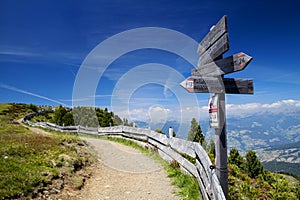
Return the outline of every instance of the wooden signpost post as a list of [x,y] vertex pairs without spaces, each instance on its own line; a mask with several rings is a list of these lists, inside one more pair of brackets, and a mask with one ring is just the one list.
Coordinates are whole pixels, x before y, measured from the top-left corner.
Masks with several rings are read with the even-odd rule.
[[180,83],[182,87],[186,89],[188,92],[197,93],[215,93],[210,99],[209,102],[210,127],[215,129],[216,159],[216,173],[226,198],[228,199],[228,186],[227,147],[226,124],[225,94],[254,94],[253,80],[247,79],[224,78],[224,75],[227,74],[243,70],[251,61],[253,58],[244,53],[238,53],[223,59],[223,55],[229,48],[228,30],[227,21],[227,16],[223,16],[217,24],[211,28],[210,32],[208,33],[200,43],[197,51],[200,56],[197,68],[192,70],[192,76]]

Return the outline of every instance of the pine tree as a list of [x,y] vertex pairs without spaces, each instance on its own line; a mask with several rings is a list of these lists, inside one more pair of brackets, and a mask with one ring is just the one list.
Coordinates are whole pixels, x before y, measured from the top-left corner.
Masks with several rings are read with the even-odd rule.
[[114,125],[123,125],[122,119],[117,115],[114,115]]
[[228,161],[230,164],[234,164],[239,167],[242,167],[242,165],[244,162],[244,160],[242,156],[241,156],[236,148],[232,148],[230,151],[230,152],[229,156]]
[[62,119],[62,123],[66,126],[69,126],[74,125],[74,121],[73,116],[71,112],[67,112],[63,117]]
[[34,112],[37,112],[38,110],[38,106],[37,106],[33,104],[29,104],[28,106],[27,104],[28,109],[30,109]]
[[200,126],[194,117],[191,122],[191,125],[188,137],[187,141],[200,142],[198,143],[202,144],[204,140],[204,136],[203,136],[201,127]]
[[209,144],[206,145],[206,150],[209,155],[210,153],[212,157],[215,158],[216,154],[215,149],[215,144],[214,140],[210,140]]
[[61,105],[57,108],[56,109],[54,113],[54,119],[53,119],[55,124],[62,125],[63,125],[63,118],[64,116],[67,112],[65,108]]
[[246,160],[244,164],[244,168],[249,177],[254,178],[256,178],[259,174],[263,173],[263,166],[256,155],[254,151],[250,150],[249,150],[246,155]]

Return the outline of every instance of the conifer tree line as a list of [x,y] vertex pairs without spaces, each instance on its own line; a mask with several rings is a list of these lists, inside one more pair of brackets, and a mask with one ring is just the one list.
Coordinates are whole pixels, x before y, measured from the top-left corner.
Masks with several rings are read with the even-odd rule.
[[66,108],[61,105],[55,109],[54,114],[52,120],[52,122],[61,126],[66,126],[79,125],[89,127],[105,127],[121,125],[133,126],[132,122],[128,123],[128,119],[124,118],[123,121],[119,116],[114,114],[113,112],[109,112],[107,108],[101,109],[103,108],[83,107],[76,107],[72,109],[70,109]]
[[247,173],[247,175],[251,178],[256,178],[261,174],[262,174],[264,170],[262,164],[256,155],[256,154],[254,151],[250,150],[246,153],[245,159],[240,155],[237,149],[234,148],[230,150],[230,152],[228,160],[229,164],[233,164],[240,168],[243,172]]

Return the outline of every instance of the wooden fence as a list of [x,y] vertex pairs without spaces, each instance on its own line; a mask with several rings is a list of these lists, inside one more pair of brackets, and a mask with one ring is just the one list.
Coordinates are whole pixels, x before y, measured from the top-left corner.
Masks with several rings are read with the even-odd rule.
[[[188,141],[177,138],[168,138],[166,135],[147,129],[124,126],[102,127],[96,128],[77,126],[58,126],[58,125],[46,122],[31,123],[25,116],[23,122],[31,126],[36,126],[53,130],[63,132],[77,133],[101,136],[114,136],[122,137],[126,139],[130,139],[138,142],[142,142],[151,146],[157,148],[159,155],[165,160],[169,162],[176,160],[183,171],[193,176],[197,179],[200,188],[202,199],[206,200],[210,199],[214,199],[218,200],[225,199],[225,197],[218,179],[215,173],[215,169],[212,169],[212,164],[206,152],[200,144],[198,143]],[[188,160],[194,160],[194,162]],[[189,157],[190,159],[185,159]]]

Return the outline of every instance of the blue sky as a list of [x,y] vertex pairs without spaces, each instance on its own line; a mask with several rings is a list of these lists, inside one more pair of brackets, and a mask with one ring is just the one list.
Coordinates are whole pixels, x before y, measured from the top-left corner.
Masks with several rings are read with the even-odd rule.
[[[255,87],[255,95],[227,95],[227,104],[232,105],[238,104],[242,108],[248,109],[252,105],[260,105],[260,109],[276,104],[283,106],[299,105],[300,95],[300,70],[299,66],[300,48],[299,34],[300,30],[300,2],[296,0],[276,1],[233,1],[190,0],[184,1],[139,1],[135,0],[111,1],[54,1],[33,1],[0,0],[0,102],[12,102],[33,103],[43,105],[54,105],[63,104],[71,107],[76,102],[81,105],[89,104],[88,98],[95,100],[95,106],[106,107],[122,116],[128,116],[133,119],[151,120],[156,119],[160,121],[177,117],[183,111],[190,113],[189,117],[199,115],[192,112],[194,105],[205,109],[210,94],[183,94],[179,89],[180,78],[188,78],[193,67],[187,60],[172,52],[168,52],[161,49],[153,49],[147,48],[130,51],[114,60],[105,70],[100,78],[94,95],[79,99],[74,99],[73,94],[74,85],[80,68],[91,52],[101,43],[116,35],[129,30],[146,27],[155,27],[169,29],[183,34],[199,43],[212,26],[224,15],[228,15],[230,49],[224,56],[228,56],[242,51],[252,56],[253,60],[245,70],[225,76],[239,78],[253,78]],[[148,84],[135,85],[123,107],[118,105],[120,95],[127,93],[124,83],[129,83],[124,78],[136,78],[134,74],[142,80],[150,77]],[[123,43],[117,44],[107,51],[113,52],[118,49],[118,45],[128,45]],[[102,66],[101,55],[99,55],[97,66]],[[161,64],[162,70],[146,70],[155,68]],[[92,68],[91,73],[97,74],[97,68]],[[197,56],[195,50],[189,54],[193,57]],[[191,106],[187,106],[189,99]],[[160,76],[163,72],[166,76]]]

